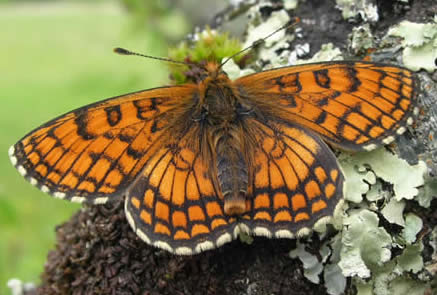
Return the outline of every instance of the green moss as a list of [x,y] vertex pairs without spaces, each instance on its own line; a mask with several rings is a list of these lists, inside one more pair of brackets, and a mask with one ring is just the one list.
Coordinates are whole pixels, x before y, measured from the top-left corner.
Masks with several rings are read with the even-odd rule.
[[[230,37],[228,33],[220,33],[214,30],[207,28],[206,30],[195,35],[197,41],[191,42],[186,41],[181,43],[177,46],[169,49],[169,58],[176,61],[182,61],[196,64],[200,64],[208,62],[212,62],[221,63],[224,58],[229,57],[241,51],[242,50],[242,46],[238,39]],[[172,78],[177,84],[181,84],[187,82],[188,78],[186,72],[189,70],[189,66],[169,63],[170,70]],[[240,61],[244,55],[243,54],[233,57],[236,62]]]

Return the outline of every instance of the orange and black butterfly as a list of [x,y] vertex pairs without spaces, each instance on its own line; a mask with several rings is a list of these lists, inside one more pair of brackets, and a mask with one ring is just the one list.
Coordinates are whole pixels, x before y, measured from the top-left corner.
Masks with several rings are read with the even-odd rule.
[[417,83],[411,71],[397,66],[362,61],[336,61],[284,67],[253,74],[231,81],[218,64],[209,62],[204,68],[203,78],[199,83],[155,88],[111,98],[69,112],[39,127],[25,136],[9,150],[11,160],[21,174],[33,185],[55,197],[81,203],[101,204],[125,197],[126,217],[137,235],[147,243],[177,254],[190,255],[220,246],[234,239],[240,232],[276,238],[291,238],[307,233],[314,225],[328,219],[342,200],[344,177],[333,153],[324,141],[342,149],[354,151],[367,151],[391,142],[411,124],[418,111],[416,104]]

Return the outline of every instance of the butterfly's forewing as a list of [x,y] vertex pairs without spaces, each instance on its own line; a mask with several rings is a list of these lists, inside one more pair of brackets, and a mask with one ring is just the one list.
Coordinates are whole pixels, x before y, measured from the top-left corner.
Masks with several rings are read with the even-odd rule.
[[50,193],[56,197],[79,202],[103,203],[113,196],[122,196],[127,188],[131,185],[146,163],[159,147],[159,140],[169,122],[167,114],[180,109],[182,104],[191,99],[194,89],[193,85],[165,87],[148,90],[112,98],[80,108],[59,117],[45,124],[31,132],[9,149],[11,160],[21,174],[27,178],[32,184],[39,187],[42,191]]
[[268,115],[298,124],[314,131],[330,142],[344,149],[353,150],[370,150],[382,144],[387,144],[393,141],[395,137],[405,131],[407,125],[413,122],[412,118],[417,112],[415,97],[417,89],[417,84],[410,70],[394,66],[368,62],[336,61],[279,68],[250,75],[238,79],[234,82],[242,96],[246,97]]
[[332,216],[343,195],[343,188],[344,178],[333,153],[329,148],[317,135],[298,126],[291,126],[286,122],[266,120],[262,122],[251,120],[250,125],[251,134],[257,142],[254,157],[253,195],[247,200],[249,209],[247,214],[243,215],[242,222],[248,231],[256,235],[292,238],[309,232],[315,223],[322,220],[326,217]]

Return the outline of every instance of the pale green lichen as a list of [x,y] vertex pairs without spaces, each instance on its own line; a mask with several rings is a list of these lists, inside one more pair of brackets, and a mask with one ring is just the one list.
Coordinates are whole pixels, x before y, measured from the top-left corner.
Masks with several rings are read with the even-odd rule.
[[373,291],[373,287],[371,284],[359,281],[360,282],[355,281],[354,284],[357,290],[357,295],[374,295]]
[[[397,295],[402,294],[407,295],[412,294],[417,295],[421,295],[425,294],[424,291],[428,286],[428,284],[416,280],[412,280],[399,266],[396,262],[392,260],[379,268],[372,269],[372,279],[367,281],[355,278],[353,281],[357,289],[357,295]],[[407,263],[408,266],[413,264]],[[413,262],[416,258],[412,258]]]
[[336,7],[342,11],[342,15],[344,19],[349,19],[356,18],[358,15],[365,21],[375,22],[378,21],[379,17],[377,9],[377,6],[370,1],[366,0],[336,0]]
[[378,268],[374,268],[373,273],[372,280],[369,281],[369,284],[373,285],[373,291],[375,295],[392,295],[389,289],[390,281],[394,279],[398,275],[394,271],[396,265],[394,261],[391,261]]
[[[310,281],[316,284],[320,282],[319,274],[323,271],[323,263],[319,262],[316,256],[306,251],[305,250],[305,245],[298,241],[296,249],[290,251],[289,256],[292,258],[299,258],[303,265],[304,271],[304,276]],[[325,249],[324,257],[326,258],[329,252],[327,253],[325,251],[330,249]]]
[[[341,268],[337,264],[340,256],[339,252],[341,243],[341,239],[339,235],[336,235],[329,243],[325,243],[320,250],[319,255],[322,259],[319,263],[322,268],[325,285],[328,294],[333,295],[339,295],[344,293],[346,286],[346,278],[343,274]],[[326,263],[329,257],[330,262]]]
[[402,38],[402,46],[404,47],[403,56],[404,65],[409,68],[415,71],[423,69],[431,73],[436,69],[435,60],[437,57],[437,23],[415,23],[408,21],[404,21],[392,28],[388,31],[387,36],[393,36]]
[[298,4],[298,0],[283,0],[284,9],[289,10],[296,9]]
[[374,43],[373,36],[370,29],[370,25],[368,24],[364,24],[364,25],[356,27],[353,28],[351,34],[349,34],[349,46],[352,51],[356,54],[362,54],[366,52],[364,51],[370,48],[374,48]]
[[396,225],[404,226],[405,225],[405,221],[403,216],[403,212],[405,207],[405,201],[402,200],[400,201],[395,200],[397,199],[391,198],[387,204],[385,205],[381,211],[382,214],[386,220],[393,224],[398,224]]
[[415,198],[419,203],[422,207],[429,208],[432,200],[437,197],[437,180],[427,180],[429,181],[425,181],[425,183],[423,186],[419,191],[419,195]]
[[429,263],[425,268],[430,274],[434,276],[434,283],[437,289],[437,225],[432,231],[430,235],[430,243],[429,243],[433,249],[433,251],[432,255],[434,263]]
[[[256,72],[252,69],[240,69],[240,67],[231,59],[232,60],[228,60],[222,67],[222,70],[227,73],[228,77],[232,80],[236,79]],[[226,58],[221,61],[224,62]]]
[[[280,30],[271,35],[273,32],[289,23],[291,19],[287,12],[285,10],[275,11],[271,13],[267,20],[263,20],[260,13],[259,6],[254,6],[249,9],[248,13],[249,17],[252,21],[248,24],[247,36],[243,47],[246,48],[253,45],[256,41],[264,40],[263,45],[259,48],[257,54],[258,56],[257,61],[266,61],[270,62],[262,69],[267,69],[286,65],[290,54],[290,50],[283,50],[287,45],[290,42],[294,40],[294,34],[285,34],[285,30]],[[280,55],[276,54],[278,49],[283,49]],[[268,35],[269,37],[265,39]]]
[[391,195],[389,191],[383,189],[382,183],[378,178],[375,183],[371,185],[371,186],[370,190],[366,193],[366,199],[371,202],[375,202],[382,199],[387,199],[391,197]]
[[369,180],[372,181],[375,177],[373,172],[364,170],[361,168],[365,168],[361,163],[357,162],[354,158],[347,155],[341,155],[339,158],[341,164],[342,170],[345,176],[346,182],[346,190],[345,199],[350,202],[359,203],[363,200],[362,196],[369,191],[370,187],[369,184]]
[[417,273],[422,270],[424,266],[423,259],[421,255],[423,249],[423,245],[422,241],[421,241],[414,244],[408,245],[403,251],[401,255],[396,258],[397,265],[401,270],[403,272],[408,272]]
[[[267,20],[260,23],[256,25],[252,22],[250,23],[247,31],[248,33],[243,47],[245,48],[251,46],[255,42],[266,37],[267,36],[277,29],[287,24],[290,20],[290,17],[285,10],[281,10],[276,12],[272,12],[270,16]],[[281,30],[276,33],[264,41],[263,47],[268,48],[285,38],[285,30]],[[257,7],[256,9],[257,14],[259,13]]]
[[[426,294],[427,285],[420,282],[404,276],[397,278],[390,283],[389,287],[390,293],[388,294],[393,295],[425,295]],[[430,293],[429,294],[433,295],[434,294]]]
[[[389,183],[393,184],[393,189],[396,200],[411,199],[418,195],[418,191],[417,187],[424,185],[424,175],[427,170],[426,164],[421,160],[417,165],[410,165],[405,160],[401,159],[395,155],[382,148],[371,152],[364,152],[355,154],[351,162],[358,166],[363,166],[368,165],[375,174],[378,177]],[[346,198],[350,198],[347,195]]]
[[317,62],[328,61],[339,60],[343,60],[343,57],[341,52],[339,48],[335,47],[332,43],[328,43],[322,45],[320,50],[315,54],[314,54],[312,58],[303,60],[297,60],[296,63],[297,64],[313,63]]
[[434,251],[433,252],[433,257],[434,255],[437,259],[437,225],[432,231],[430,237],[431,237],[431,241],[430,245],[431,245]]
[[[344,218],[340,260],[338,264],[346,277],[352,277],[359,295],[373,294],[380,295],[390,295],[399,294],[398,282],[402,281],[405,289],[424,290],[429,284],[420,281],[409,279],[408,273],[419,273],[424,269],[423,260],[421,255],[423,248],[422,242],[416,242],[417,234],[422,230],[422,220],[417,216],[411,213],[404,215],[405,199],[415,199],[418,194],[417,187],[423,185],[427,166],[422,162],[412,165],[383,149],[379,149],[372,152],[358,153],[348,158],[345,154],[340,157],[340,162],[346,177],[346,199],[356,202],[361,200],[357,205],[362,208],[372,208],[372,210],[379,210],[374,202],[381,200],[383,201],[381,213],[388,222],[405,227],[400,234],[392,236],[383,228],[379,226],[379,217],[368,209],[349,210],[345,213],[349,216]],[[389,193],[382,190],[381,181],[393,184],[393,196]],[[392,259],[391,247],[395,247],[402,250],[400,255]],[[373,177],[369,177],[368,172],[373,172],[377,178],[376,183]],[[382,195],[377,197],[378,191]],[[366,196],[366,203],[362,195]],[[361,280],[365,278],[369,279],[367,281]]]
[[325,284],[327,291],[328,294],[333,295],[338,295],[343,294],[346,287],[346,279],[342,272],[341,268],[336,264],[327,264],[324,269],[324,278]]
[[402,45],[405,47],[411,46],[418,47],[435,40],[437,36],[437,24],[430,23],[424,24],[420,23],[416,23],[408,21],[402,21],[400,24],[392,28],[388,31],[388,35],[402,37]]
[[437,44],[429,43],[424,45],[416,48],[412,47],[405,48],[403,52],[404,65],[409,68],[413,70],[417,70],[424,69],[429,72],[433,72],[436,68],[434,61],[437,57]]
[[[421,255],[421,245],[413,244],[422,226],[415,215],[408,213],[404,217],[405,199],[414,199],[418,194],[417,187],[423,185],[426,166],[422,161],[415,165],[411,165],[384,149],[380,149],[375,151],[351,155],[344,153],[340,155],[339,160],[346,180],[345,199],[361,209],[346,209],[342,224],[343,230],[328,242],[333,252],[323,271],[325,276],[335,269],[332,265],[338,265],[342,272],[340,277],[352,277],[359,294],[394,295],[394,281],[400,277],[408,282],[404,287],[419,286],[422,290],[426,284],[409,280],[407,274],[411,272],[420,273],[424,267]],[[377,214],[371,211],[379,211],[382,207],[381,213],[387,221],[404,227],[400,234],[391,236],[387,230],[380,226],[380,221]],[[339,294],[336,287],[329,283],[324,283],[332,294]],[[394,247],[402,250],[400,255],[393,259],[391,250]],[[393,192],[383,189],[382,182],[392,184]]]
[[421,218],[412,213],[408,213],[406,216],[405,221],[405,226],[402,232],[402,237],[405,241],[407,245],[410,244],[414,243],[416,240],[416,236],[421,230],[423,226],[423,222]]
[[380,266],[385,262],[389,261],[391,256],[390,247],[391,249],[391,238],[384,228],[378,226],[379,221],[376,214],[366,209],[362,209],[352,213],[349,217],[345,218],[344,223],[345,226],[342,235],[342,241],[341,258],[339,264],[345,276],[358,276],[362,278],[366,278],[370,277],[370,271],[369,267],[376,266]]

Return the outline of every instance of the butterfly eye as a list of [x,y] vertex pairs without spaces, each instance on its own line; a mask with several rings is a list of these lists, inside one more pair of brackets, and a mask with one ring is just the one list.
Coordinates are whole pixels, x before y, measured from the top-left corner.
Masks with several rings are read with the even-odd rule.
[[239,103],[237,103],[236,110],[237,114],[240,115],[249,115],[254,112],[254,111],[253,107],[245,104]]
[[207,105],[203,105],[201,109],[200,113],[198,112],[192,115],[192,120],[195,122],[200,122],[205,120],[209,113],[208,107]]

